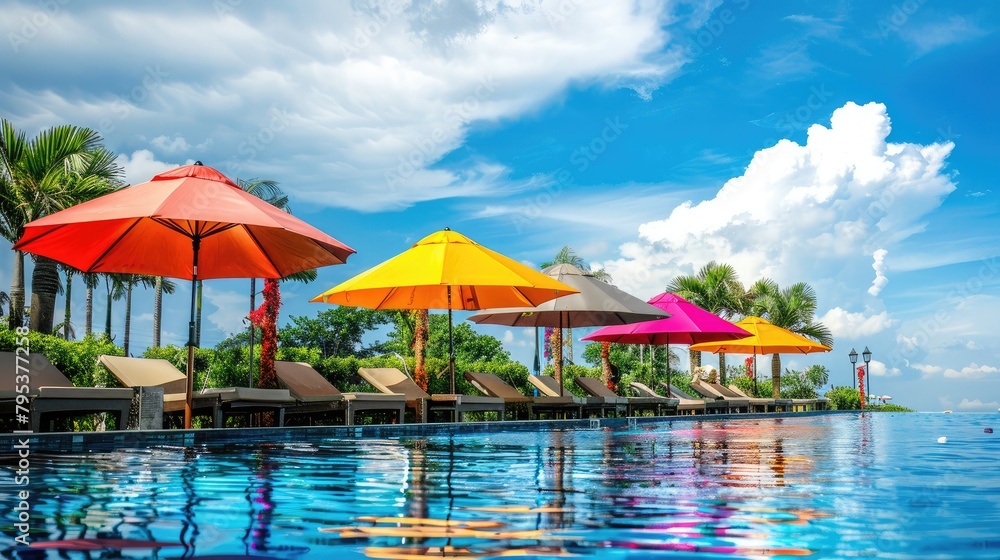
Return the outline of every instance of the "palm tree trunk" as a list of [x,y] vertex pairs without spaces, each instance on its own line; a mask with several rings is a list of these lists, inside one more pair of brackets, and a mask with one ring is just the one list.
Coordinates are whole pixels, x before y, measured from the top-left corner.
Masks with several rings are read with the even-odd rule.
[[44,334],[51,334],[54,320],[54,311],[56,298],[60,283],[60,278],[56,262],[46,257],[36,256],[32,278],[31,313],[29,325],[31,329]]
[[701,352],[692,350],[689,350],[690,366],[690,370],[693,375],[695,369],[701,366]]
[[89,336],[92,335],[93,317],[93,287],[90,282],[86,282],[86,294],[85,317],[85,336]]
[[772,356],[771,366],[772,374],[772,398],[780,398],[780,378],[781,368],[780,355],[776,353]]
[[423,389],[427,391],[428,379],[425,362],[426,346],[429,336],[428,322],[429,324],[428,310],[422,309],[414,311],[414,334],[413,349],[415,358],[414,377],[414,381]]
[[129,357],[130,330],[130,323],[131,307],[132,291],[133,285],[130,280],[126,288],[126,299],[125,322],[123,340],[123,344],[124,356]]
[[726,367],[726,360],[725,353],[721,352],[718,354],[719,358],[719,369],[720,383],[725,386],[727,382]]
[[152,346],[157,348],[160,347],[161,329],[162,306],[163,284],[163,279],[161,276],[157,276],[155,286],[153,324],[153,337]]
[[198,280],[196,288],[197,289],[196,302],[196,314],[195,337],[195,346],[200,348],[200,340],[202,320],[202,281]]
[[23,313],[25,300],[24,279],[24,253],[20,251],[16,251],[13,275],[10,294],[10,312],[8,318],[8,326],[12,330],[23,325]]
[[67,268],[66,277],[65,302],[64,317],[64,339],[69,340],[70,327],[71,323],[71,297],[73,272]]
[[106,313],[105,334],[108,340],[111,341],[111,331],[112,309],[112,303],[113,299],[111,282],[112,282],[111,278],[105,274],[105,279],[107,287],[107,300]]
[[601,342],[601,353],[602,375],[602,381],[606,386],[610,386],[611,380],[610,342]]

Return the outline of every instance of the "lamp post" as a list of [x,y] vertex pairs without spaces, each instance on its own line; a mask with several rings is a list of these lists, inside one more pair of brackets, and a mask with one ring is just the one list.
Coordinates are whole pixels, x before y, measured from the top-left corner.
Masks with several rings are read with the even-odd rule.
[[857,362],[858,356],[857,352],[852,348],[849,354],[850,361],[852,364],[851,374],[852,382],[852,388],[857,389],[855,366]]
[[866,394],[871,396],[870,385],[870,377],[869,363],[871,360],[872,354],[866,345],[863,351],[862,355],[865,366],[865,375],[867,379],[867,383]]

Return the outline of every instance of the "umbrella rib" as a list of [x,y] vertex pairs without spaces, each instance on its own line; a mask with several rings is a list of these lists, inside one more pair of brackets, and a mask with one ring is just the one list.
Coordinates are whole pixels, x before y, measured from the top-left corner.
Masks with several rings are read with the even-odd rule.
[[253,242],[258,249],[275,271],[278,279],[282,278],[283,276],[277,265],[271,257],[269,253],[265,251],[262,245],[252,231],[248,228],[244,226],[244,230],[248,236]]
[[129,232],[135,228],[141,220],[136,219],[131,222],[128,228],[115,238],[113,242],[107,245],[104,251],[102,251],[98,258],[92,261],[94,264],[83,272],[91,273],[96,272],[95,268],[121,240],[125,238]]

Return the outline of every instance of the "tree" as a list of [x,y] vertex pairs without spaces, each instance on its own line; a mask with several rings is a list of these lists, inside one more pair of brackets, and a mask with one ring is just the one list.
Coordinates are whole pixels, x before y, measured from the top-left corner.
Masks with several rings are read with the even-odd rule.
[[160,347],[162,316],[162,306],[163,294],[173,294],[176,289],[176,284],[168,278],[157,276],[155,282],[154,293],[153,334],[152,347]]
[[[777,283],[771,282],[770,284],[762,285],[750,307],[751,313],[765,318],[773,324],[832,347],[833,343],[832,335],[826,326],[816,321],[815,314],[817,303],[817,297],[813,288],[807,283],[797,283],[785,289],[779,289]],[[780,395],[780,385],[781,363],[779,354],[774,354],[771,359],[773,395]]]
[[429,381],[426,369],[426,348],[429,338],[429,313],[427,309],[412,310],[414,328],[413,345],[413,350],[415,359],[414,376],[414,380],[422,389],[427,390]]
[[[14,244],[23,234],[25,225],[35,219],[114,190],[119,183],[123,171],[115,162],[115,155],[102,147],[100,134],[90,129],[65,125],[44,130],[30,140],[4,118],[0,123],[0,234]],[[32,309],[31,328],[47,334],[52,330],[56,294],[59,283],[56,262],[43,257],[37,257],[32,280]],[[16,250],[10,299],[9,326],[20,326],[25,302],[24,253]]]
[[59,267],[64,271],[66,276],[65,289],[65,300],[64,317],[62,325],[62,331],[64,336],[64,340],[69,340],[72,329],[71,316],[72,279],[74,274],[78,272],[75,268],[63,265]]
[[291,316],[291,321],[282,328],[279,336],[282,345],[287,347],[298,346],[318,349],[322,354],[323,358],[355,356],[361,358],[373,356],[382,350],[381,344],[377,342],[371,345],[364,345],[364,336],[378,327],[392,322],[389,312],[353,307],[339,306],[319,311],[314,318],[302,316]]
[[93,330],[93,290],[99,285],[99,275],[96,273],[84,273],[82,277],[85,285],[86,291],[85,322],[85,336],[91,335]]
[[124,333],[123,338],[123,350],[125,356],[129,356],[132,291],[137,284],[147,288],[155,285],[157,277],[145,275],[131,274],[119,274],[121,283],[124,288],[126,305]]
[[[562,247],[551,261],[544,262],[540,265],[543,270],[558,264],[566,264],[576,267],[585,273],[597,279],[610,284],[612,281],[610,276],[605,269],[593,269],[567,245]],[[572,329],[565,329],[567,333],[563,333],[561,329],[553,329],[550,342],[553,350],[553,362],[556,379],[562,380],[561,374],[563,346],[567,347],[569,355],[569,362],[573,361],[573,343]],[[602,363],[602,369],[606,374],[610,374],[610,362]]]
[[[745,291],[734,268],[730,265],[719,263],[712,261],[705,265],[694,275],[675,277],[667,286],[666,291],[673,293],[708,311],[727,319],[731,318],[746,308]],[[701,352],[690,351],[690,366],[692,371],[701,365]],[[720,374],[725,384],[725,357],[720,352]]]
[[[463,322],[453,326],[454,345],[456,356],[456,362],[468,363],[475,362],[510,362],[510,354],[504,349],[501,341],[492,336],[476,333],[468,323]],[[448,334],[448,317],[446,313],[429,315],[429,335],[427,345],[427,357],[447,360],[449,347]]]

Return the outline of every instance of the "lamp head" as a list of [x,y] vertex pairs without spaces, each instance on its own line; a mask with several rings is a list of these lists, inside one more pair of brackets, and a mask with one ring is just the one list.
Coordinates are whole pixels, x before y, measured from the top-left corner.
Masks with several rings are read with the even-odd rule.
[[872,354],[870,350],[866,347],[865,348],[862,354],[863,359],[866,364],[870,362],[871,360]]
[[849,352],[849,357],[852,364],[856,364],[857,363],[858,355],[856,351],[852,348],[850,354]]

